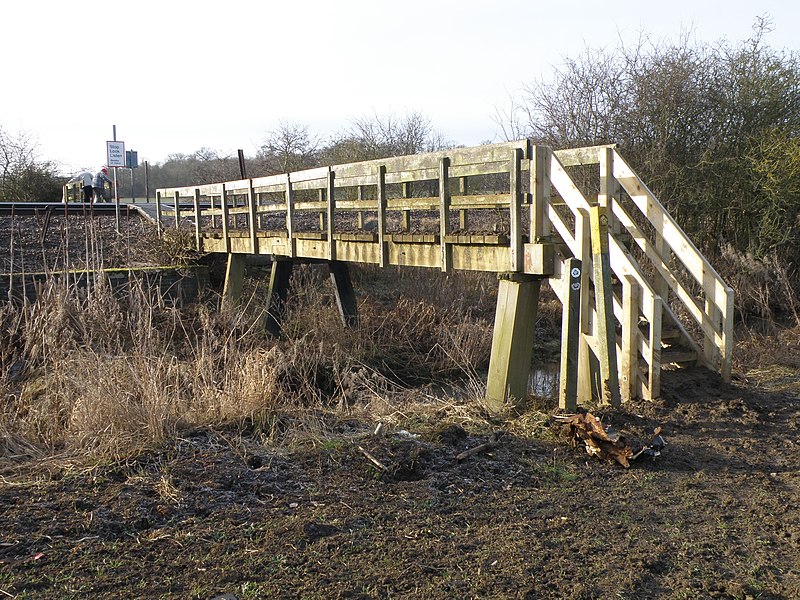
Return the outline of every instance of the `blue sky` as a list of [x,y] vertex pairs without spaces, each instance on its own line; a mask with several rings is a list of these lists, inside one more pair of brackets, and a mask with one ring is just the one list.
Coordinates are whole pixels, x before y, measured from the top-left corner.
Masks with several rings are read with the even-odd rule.
[[170,0],[117,3],[78,0],[68,3],[33,0],[5,4],[0,11],[4,30],[0,40],[4,86],[0,99],[0,126],[10,133],[25,131],[38,141],[39,158],[56,161],[64,173],[100,166],[105,161],[105,144],[116,124],[118,137],[143,160],[162,161],[171,153],[189,153],[206,146],[230,154],[241,148],[250,156],[282,119],[307,125],[321,137],[346,129],[355,117],[420,110],[447,139],[470,146],[498,138],[493,116],[525,83],[548,74],[568,56],[574,57],[589,48],[614,48],[622,41],[633,44],[644,34],[655,40],[673,40],[688,30],[698,42],[748,39],[757,16],[768,15],[774,26],[766,40],[772,47],[799,50],[800,4],[783,0],[708,2],[677,0],[661,3],[624,1],[555,3],[536,0],[397,0],[313,0],[206,3]]

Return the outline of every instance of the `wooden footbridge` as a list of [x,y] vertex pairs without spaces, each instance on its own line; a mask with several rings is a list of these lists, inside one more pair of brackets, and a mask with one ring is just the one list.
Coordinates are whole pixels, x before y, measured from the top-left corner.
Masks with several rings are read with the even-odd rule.
[[270,255],[273,262],[268,300],[268,328],[278,335],[293,262],[322,261],[329,264],[344,324],[357,324],[356,305],[348,269],[350,263],[496,272],[500,277],[487,390],[488,405],[495,408],[526,398],[541,280],[547,279],[564,306],[559,397],[562,408],[574,409],[578,399],[594,398],[615,404],[634,397],[658,398],[662,368],[702,364],[730,379],[734,294],[613,145],[556,151],[521,141],[339,165],[253,179],[156,190],[157,226],[193,226],[198,250],[227,254],[226,298],[239,296],[246,255]]

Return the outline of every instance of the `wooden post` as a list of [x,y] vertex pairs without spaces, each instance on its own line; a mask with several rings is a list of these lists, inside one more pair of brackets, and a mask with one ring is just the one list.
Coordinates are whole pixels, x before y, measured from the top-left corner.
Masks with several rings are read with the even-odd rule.
[[734,333],[733,329],[734,311],[734,292],[732,288],[725,287],[726,300],[725,309],[722,315],[722,332],[721,367],[721,375],[724,381],[731,382],[731,360],[734,344]]
[[175,212],[174,217],[174,221],[176,230],[180,229],[180,195],[177,191],[173,193],[174,208]]
[[441,157],[439,165],[439,185],[440,207],[440,237],[441,271],[449,273],[452,269],[452,247],[445,241],[450,232],[450,206],[451,202],[449,182],[449,175],[450,159],[447,157]]
[[335,215],[335,201],[334,184],[335,172],[329,167],[327,177],[327,231],[328,253],[328,260],[332,261],[336,260],[336,250],[334,237]]
[[[257,216],[256,195],[253,188],[252,180],[249,180],[247,193],[248,195],[249,217],[249,229],[251,245],[251,251],[254,255],[258,253],[257,226]],[[240,153],[240,164],[243,164],[243,159]]]
[[621,230],[620,224],[611,210],[612,203],[618,200],[620,186],[613,174],[613,162],[614,150],[609,147],[601,150],[599,154],[600,184],[600,192],[598,196],[598,204],[603,207],[609,208],[608,214],[609,220],[609,230],[614,235],[618,235]]
[[[653,245],[659,258],[663,261],[664,265],[669,266],[671,259],[671,249],[663,236],[656,230]],[[669,295],[670,287],[668,281],[657,271],[654,275],[654,279],[652,286],[656,294],[660,296],[665,303],[669,303]]]
[[663,311],[663,301],[661,296],[655,295],[648,316],[649,322],[649,335],[648,344],[649,346],[647,359],[649,370],[647,396],[644,400],[652,400],[659,397],[660,393],[660,389],[662,340],[661,336]]
[[386,169],[385,165],[378,166],[377,187],[377,196],[378,210],[377,219],[378,233],[379,255],[379,266],[383,269],[388,263],[388,248],[385,240],[386,228],[386,216],[387,204],[385,178],[386,176]]
[[292,260],[275,260],[272,264],[269,288],[267,298],[265,322],[265,328],[268,333],[277,338],[281,336],[282,328],[282,319],[288,295],[293,264]]
[[227,256],[227,262],[225,279],[222,298],[222,304],[228,307],[232,306],[240,299],[242,290],[245,267],[245,254],[229,253]]
[[530,187],[532,196],[530,210],[530,243],[536,243],[543,238],[550,235],[549,225],[545,217],[545,210],[550,200],[550,164],[551,156],[550,149],[545,146],[533,146],[533,158],[530,171]]
[[[403,232],[410,232],[410,210],[401,210],[401,223],[400,227]],[[402,194],[404,198],[412,198],[412,184],[409,182],[404,182],[401,184],[402,190]]]
[[[467,209],[459,209],[459,228],[461,232],[466,232],[469,226],[468,213]],[[468,195],[468,180],[466,176],[459,177],[459,195],[464,196]]]
[[[363,230],[364,226],[364,211],[359,209],[357,212],[357,230]],[[364,199],[364,186],[360,184],[357,188],[357,201],[362,202]]]
[[592,388],[592,365],[593,351],[590,345],[591,333],[594,325],[590,302],[591,280],[590,274],[592,262],[591,245],[591,231],[589,214],[580,208],[575,216],[575,239],[579,246],[580,257],[582,265],[580,293],[580,309],[579,313],[580,325],[578,371],[578,396],[583,399],[589,400],[593,397]]
[[193,192],[193,200],[195,215],[195,228],[196,248],[199,252],[201,249],[201,224],[200,217],[201,219],[200,198],[200,188],[195,188]]
[[597,321],[595,329],[597,334],[596,345],[602,380],[601,399],[615,407],[620,406],[620,391],[618,377],[616,354],[616,331],[614,318],[608,238],[608,208],[599,206],[592,206],[590,212],[595,302]]
[[285,187],[286,217],[286,225],[288,237],[287,239],[288,253],[289,257],[295,257],[296,253],[296,241],[294,235],[294,194],[291,180],[289,174],[286,174]]
[[561,343],[559,389],[559,407],[573,413],[577,408],[578,382],[578,354],[580,334],[580,315],[581,277],[582,266],[580,259],[570,258],[563,262],[562,284],[564,288],[563,295],[567,302],[562,306],[562,320]]
[[631,275],[625,275],[623,282],[623,296],[622,349],[620,375],[620,393],[622,402],[628,402],[637,396],[638,370],[639,313],[639,309],[641,294],[638,282]]
[[[709,335],[708,333],[704,333],[703,339],[704,341],[703,350],[708,366],[714,370],[720,370],[721,365],[719,364],[721,354],[713,335]],[[721,332],[722,328],[722,312],[716,305],[714,301],[707,296],[704,303],[705,309],[705,314],[707,315],[709,324],[712,326],[714,332]]]
[[156,219],[157,233],[160,238],[163,232],[162,221],[161,223],[162,215],[162,209],[161,192],[157,190],[156,195]]
[[509,274],[500,279],[487,385],[486,404],[490,411],[501,412],[509,401],[517,405],[521,404],[527,398],[533,345],[534,333],[541,279],[533,276],[517,274]]
[[328,263],[332,282],[334,287],[337,304],[343,324],[347,327],[356,327],[358,323],[357,303],[349,269],[348,263],[340,261],[332,261]]
[[229,235],[229,211],[227,193],[224,182],[223,182],[221,192],[222,232],[224,241],[225,251],[229,254],[231,251],[231,241]]
[[522,149],[518,148],[514,148],[510,168],[510,217],[509,221],[510,225],[510,260],[511,258],[510,270],[514,272],[522,272],[524,269],[524,255],[521,226],[521,164],[523,153]]

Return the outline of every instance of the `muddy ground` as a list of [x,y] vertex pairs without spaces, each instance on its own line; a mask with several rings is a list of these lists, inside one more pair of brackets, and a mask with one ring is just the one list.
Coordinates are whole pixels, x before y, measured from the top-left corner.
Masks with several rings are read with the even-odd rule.
[[797,393],[770,389],[741,381],[728,385],[702,368],[665,374],[662,400],[630,404],[620,411],[600,411],[603,421],[645,441],[656,426],[662,426],[667,444],[660,457],[634,460],[629,469],[593,458],[559,438],[556,424],[534,434],[514,433],[514,423],[497,423],[495,430],[510,429],[493,448],[458,461],[456,455],[487,440],[492,430],[430,420],[402,430],[398,424],[375,436],[373,423],[341,418],[337,434],[291,449],[261,444],[257,435],[221,429],[189,430],[174,444],[121,464],[106,464],[82,471],[40,466],[32,471],[6,463],[0,493],[0,596],[23,598],[685,598],[800,598],[800,400]]
[[[565,439],[550,417],[558,411],[546,402],[511,420],[492,422],[464,419],[445,409],[428,411],[425,417],[402,411],[375,436],[376,422],[339,412],[323,435],[290,444],[266,443],[256,429],[226,427],[186,429],[176,441],[125,461],[83,466],[61,459],[32,462],[0,457],[0,597],[17,598],[655,598],[800,598],[800,372],[783,370],[740,371],[730,385],[700,368],[664,373],[662,399],[595,413],[633,439],[647,442],[660,425],[667,443],[660,457],[634,460],[629,468],[594,458]],[[73,228],[71,237],[58,237],[82,250],[95,239],[93,230],[80,236]],[[481,444],[500,432],[496,446],[458,461],[457,454]],[[100,240],[106,256],[123,262],[128,251]],[[31,271],[42,252],[19,253]]]

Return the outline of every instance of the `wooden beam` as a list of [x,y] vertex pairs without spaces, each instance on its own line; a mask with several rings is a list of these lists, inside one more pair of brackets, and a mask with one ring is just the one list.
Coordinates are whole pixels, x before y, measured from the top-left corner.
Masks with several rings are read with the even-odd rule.
[[527,399],[536,318],[541,279],[523,275],[512,275],[500,279],[487,385],[486,404],[489,410],[496,413],[502,412],[509,404],[520,405]]
[[347,327],[356,327],[358,324],[358,315],[356,298],[350,275],[349,267],[348,263],[337,261],[332,261],[328,263],[332,282],[334,287],[337,305],[339,310],[342,322]]

